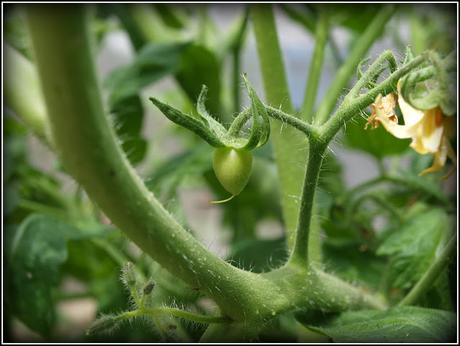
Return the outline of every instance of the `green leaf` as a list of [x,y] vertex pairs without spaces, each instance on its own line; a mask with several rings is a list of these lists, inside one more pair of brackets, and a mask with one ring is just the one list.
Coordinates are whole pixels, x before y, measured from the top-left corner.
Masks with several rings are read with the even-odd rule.
[[268,140],[270,135],[270,125],[268,115],[266,109],[264,105],[251,85],[247,79],[245,75],[243,75],[243,79],[248,92],[249,97],[251,102],[251,109],[253,124],[252,122],[251,132],[249,138],[247,142],[243,148],[247,150],[251,150],[257,147],[263,146]]
[[335,342],[393,342],[397,343],[408,342],[453,342],[456,334],[456,314],[446,311],[409,306],[393,308],[387,311],[367,310],[352,312],[346,312],[342,314],[337,318],[322,326],[309,327],[312,329],[327,335]]
[[12,310],[17,317],[31,329],[45,335],[49,335],[56,320],[53,291],[59,283],[61,266],[67,259],[67,249],[66,242],[71,239],[78,239],[91,235],[91,231],[84,231],[45,215],[34,214],[27,218],[16,231],[12,243],[11,256],[9,260],[9,294]]
[[406,220],[400,228],[392,232],[383,242],[377,250],[377,254],[390,256],[391,266],[389,275],[392,282],[393,287],[407,289],[411,287],[424,273],[430,265],[436,254],[438,247],[442,245],[451,232],[451,228],[449,217],[443,209],[439,208],[427,207],[419,204],[408,214]]
[[336,3],[332,4],[304,4],[303,6],[297,5],[282,5],[281,8],[291,19],[297,22],[312,33],[315,32],[316,23],[318,19],[318,13],[321,11],[328,13],[331,22],[332,22],[336,25],[342,26],[358,34],[363,32],[381,8],[381,4],[341,4]]
[[361,247],[359,243],[356,243],[345,246],[334,246],[326,242],[323,246],[323,250],[325,265],[329,267],[335,273],[340,277],[349,282],[355,282],[365,286],[374,290],[379,289],[383,273],[386,267],[386,261],[382,258],[378,257],[369,249]]
[[398,139],[389,133],[381,126],[375,129],[364,129],[366,120],[361,117],[357,116],[355,121],[347,123],[345,134],[345,140],[344,142],[348,147],[362,151],[371,155],[378,159],[391,155],[395,155],[403,153],[408,147],[410,143],[410,139],[404,140]]
[[[68,258],[61,268],[62,272],[77,279],[88,286],[88,291],[97,299],[97,311],[100,313],[108,313],[125,309],[130,305],[128,303],[129,297],[128,293],[120,281],[120,262],[126,261],[123,256],[127,251],[128,241],[126,237],[122,235],[121,231],[105,226],[104,232],[96,237],[72,240],[68,242]],[[114,250],[119,251],[118,255],[114,254]]]
[[209,97],[207,106],[212,116],[220,116],[221,109],[220,102],[221,85],[220,80],[220,72],[221,66],[217,57],[213,52],[203,46],[195,44],[189,44],[181,55],[179,66],[175,75],[179,84],[191,100],[197,100],[201,91],[202,85],[206,85],[209,89]]
[[225,127],[221,124],[208,113],[206,109],[205,103],[208,90],[207,85],[202,85],[201,91],[198,97],[196,109],[197,109],[197,113],[201,116],[201,119],[205,121],[207,125],[217,136],[217,137],[221,138],[225,135],[226,131]]
[[24,56],[29,60],[32,60],[31,42],[28,34],[24,16],[23,11],[17,6],[12,8],[11,7],[5,8],[5,17],[4,15],[5,23],[4,29],[5,31],[5,38],[7,42],[17,50]]
[[142,88],[174,72],[179,67],[180,57],[182,53],[188,45],[188,43],[176,43],[172,44],[150,44],[142,48],[133,63],[115,70],[106,79],[104,84],[109,90],[109,107],[113,117],[117,134],[122,142],[122,146],[132,164],[139,163],[144,157],[147,150],[147,142],[140,136],[144,112],[144,108],[141,100],[139,94]]
[[168,4],[159,3],[154,5],[157,11],[164,23],[166,25],[172,28],[179,29],[184,28],[188,19],[186,15],[180,6],[172,6]]
[[192,147],[184,152],[174,156],[161,163],[161,164],[154,168],[153,173],[145,179],[145,183],[148,189],[168,199],[172,197],[178,187],[182,184],[183,180],[189,177],[201,177],[204,172],[212,169],[212,152],[208,145],[201,143]]
[[133,95],[128,97],[118,100],[116,104],[112,105],[111,112],[114,120],[116,132],[122,144],[123,149],[131,163],[135,164],[141,161],[145,156],[147,149],[147,141],[140,137],[142,125],[144,110],[141,100],[138,95]]
[[317,19],[316,13],[314,13],[310,7],[304,6],[301,7],[297,4],[281,4],[280,7],[289,18],[294,21],[301,25],[310,32],[314,33]]
[[152,43],[145,46],[141,49],[132,63],[115,70],[110,74],[104,82],[104,84],[110,91],[110,104],[115,105],[120,100],[137,95],[142,88],[164,77],[177,71],[181,63],[182,55],[186,50],[190,43],[186,42],[184,43]]
[[211,145],[215,147],[221,147],[225,145],[222,142],[217,133],[200,119],[184,113],[179,110],[172,107],[162,102],[155,98],[151,97],[150,100],[168,119],[174,122],[179,125],[184,127],[190,130],[199,136]]

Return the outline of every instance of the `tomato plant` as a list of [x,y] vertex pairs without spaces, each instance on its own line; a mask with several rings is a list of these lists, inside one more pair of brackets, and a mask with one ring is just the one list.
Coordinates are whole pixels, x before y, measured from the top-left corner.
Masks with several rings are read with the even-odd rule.
[[[212,6],[208,4],[67,4],[5,4],[4,87],[5,168],[4,172],[4,309],[6,341],[151,342],[447,342],[456,340],[456,192],[450,189],[456,169],[456,59],[453,4],[249,4]],[[293,31],[310,40],[308,62],[302,70],[283,55],[284,45],[294,38]],[[116,49],[102,60],[108,42],[119,38],[128,44],[132,57],[114,67],[105,65],[123,55]],[[359,153],[374,169],[374,175],[352,161]],[[234,22],[222,29],[218,21],[231,12]],[[71,318],[74,311],[87,319],[81,324]],[[305,89],[290,83],[306,77]],[[224,240],[217,249],[212,246],[216,239]],[[243,58],[253,48],[255,58]],[[257,68],[247,64],[257,58]],[[365,176],[351,184],[350,178]],[[258,70],[262,85],[256,85]]]

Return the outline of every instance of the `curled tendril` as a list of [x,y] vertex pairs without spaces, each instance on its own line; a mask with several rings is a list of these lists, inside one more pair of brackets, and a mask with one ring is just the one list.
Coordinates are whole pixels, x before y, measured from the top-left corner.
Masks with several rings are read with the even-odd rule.
[[439,106],[444,115],[451,116],[456,113],[455,76],[453,73],[449,73],[452,69],[451,62],[452,58],[452,54],[443,59],[436,52],[428,52],[428,65],[410,73],[401,80],[401,92],[405,100],[414,108],[425,111]]

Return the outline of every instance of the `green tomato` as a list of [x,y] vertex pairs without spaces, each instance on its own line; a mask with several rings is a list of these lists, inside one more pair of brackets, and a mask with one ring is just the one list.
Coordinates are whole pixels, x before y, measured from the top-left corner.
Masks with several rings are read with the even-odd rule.
[[213,167],[217,178],[223,187],[234,196],[238,195],[244,188],[247,184],[252,170],[252,155],[249,151],[233,149],[234,148],[223,147],[225,148],[218,148],[214,151],[213,162]]

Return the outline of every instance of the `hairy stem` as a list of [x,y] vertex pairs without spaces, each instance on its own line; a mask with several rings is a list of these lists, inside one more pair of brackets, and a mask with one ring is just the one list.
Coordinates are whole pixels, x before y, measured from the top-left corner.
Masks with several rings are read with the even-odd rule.
[[431,287],[448,263],[452,254],[456,248],[456,243],[457,237],[455,234],[449,241],[442,251],[442,253],[437,257],[424,274],[421,278],[406,296],[400,301],[398,305],[411,305],[417,302],[417,300],[425,294]]
[[[288,248],[293,248],[295,236],[294,234],[299,211],[298,200],[302,185],[302,181],[297,177],[303,177],[305,172],[307,141],[303,134],[277,120],[271,120],[271,140],[273,144],[275,159],[280,180],[281,200],[284,221],[286,228]],[[289,94],[288,86],[278,39],[272,5],[266,4],[251,5],[250,14],[256,39],[257,48],[261,69],[266,99],[266,103],[274,107],[279,108],[288,113],[294,113]]]
[[317,131],[315,127],[299,119],[280,110],[270,106],[266,106],[267,114],[270,117],[281,121],[288,124],[293,127],[302,132],[308,137],[317,135]]
[[384,27],[394,12],[394,6],[384,6],[381,10],[375,17],[366,30],[359,38],[349,55],[346,61],[337,72],[335,79],[333,83],[327,92],[327,97],[325,97],[318,108],[318,112],[314,120],[316,123],[321,124],[328,118],[328,116],[333,109],[340,95],[343,91],[357,67],[360,61],[372,45],[380,35]]
[[238,114],[238,115],[234,120],[231,125],[228,131],[229,136],[234,136],[238,135],[238,134],[246,122],[250,119],[252,114],[250,108],[247,108]]
[[308,257],[309,249],[309,241],[312,234],[311,229],[311,224],[315,194],[318,182],[319,175],[325,149],[325,145],[319,144],[314,140],[310,140],[308,165],[303,185],[303,191],[301,196],[300,209],[296,232],[295,246],[290,261],[298,261],[301,263],[307,263],[309,259]]
[[194,322],[210,324],[211,323],[228,323],[229,321],[228,317],[218,316],[202,315],[179,309],[175,308],[165,307],[159,307],[155,308],[144,308],[137,310],[139,314],[150,315],[157,316],[155,315],[164,314],[169,315],[187,320],[194,321]]
[[351,120],[360,110],[364,109],[372,103],[379,94],[385,95],[396,90],[396,85],[399,79],[418,66],[425,61],[426,57],[422,55],[415,58],[405,65],[401,67],[376,87],[372,89],[366,94],[342,103],[342,104],[328,121],[321,126],[321,135],[324,142],[329,142],[347,121]]
[[312,112],[314,107],[320,78],[324,59],[324,53],[329,31],[329,23],[327,14],[323,12],[320,12],[318,20],[316,24],[315,43],[315,47],[309,69],[308,76],[303,105],[301,110],[302,116],[307,122],[311,122],[313,116]]
[[39,74],[44,94],[56,148],[66,168],[114,223],[145,252],[171,272],[190,284],[200,287],[215,299],[224,312],[232,317],[241,318],[242,314],[251,315],[252,306],[256,304],[259,288],[267,283],[255,283],[261,280],[257,275],[245,272],[233,267],[210,252],[171,216],[147,188],[130,165],[121,148],[103,108],[93,60],[88,22],[84,7],[65,5],[60,6],[32,5],[27,8],[29,27]]
[[347,95],[347,99],[358,96],[362,88],[366,87],[378,77],[382,73],[385,68],[385,62],[387,62],[391,72],[394,72],[397,68],[397,64],[393,54],[391,51],[387,50],[382,53],[369,67],[367,71],[361,77]]

